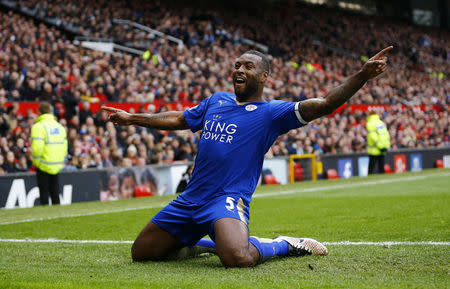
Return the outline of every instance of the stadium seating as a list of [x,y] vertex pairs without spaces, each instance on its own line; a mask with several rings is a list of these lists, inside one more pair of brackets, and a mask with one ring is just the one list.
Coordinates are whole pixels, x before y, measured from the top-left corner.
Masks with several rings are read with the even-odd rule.
[[[56,113],[71,135],[69,150],[71,157],[67,165],[74,168],[100,167],[127,165],[129,159],[137,159],[128,155],[130,145],[139,147],[136,157],[146,164],[167,164],[192,160],[195,154],[198,137],[190,132],[165,133],[154,130],[115,128],[108,124],[104,113],[92,114],[76,108],[81,101],[147,102],[197,103],[217,90],[232,90],[230,72],[233,59],[241,52],[251,47],[241,44],[243,36],[268,44],[273,54],[271,78],[265,91],[266,99],[300,100],[322,96],[351,72],[348,68],[361,66],[361,60],[337,52],[332,47],[350,49],[352,53],[361,54],[381,48],[385,43],[353,45],[335,38],[354,39],[353,34],[360,36],[375,19],[365,19],[352,15],[342,15],[343,33],[334,35],[335,24],[330,19],[334,12],[305,7],[296,7],[298,15],[312,14],[301,26],[305,33],[311,33],[328,46],[322,46],[312,43],[310,37],[299,38],[297,29],[283,29],[289,34],[280,39],[264,21],[247,23],[245,13],[223,10],[222,14],[200,20],[191,16],[203,13],[191,8],[176,10],[163,3],[146,2],[142,7],[143,15],[154,12],[154,5],[159,5],[160,17],[136,17],[132,10],[133,5],[125,7],[116,1],[103,5],[96,2],[86,2],[89,13],[98,10],[103,17],[98,17],[95,22],[85,20],[93,15],[85,15],[75,1],[70,0],[37,7],[27,7],[43,17],[52,17],[61,21],[58,27],[36,23],[11,11],[0,13],[1,23],[5,29],[2,41],[4,49],[0,53],[0,98],[2,118],[8,126],[1,127],[0,174],[22,170],[20,166],[12,169],[3,162],[6,152],[13,148],[16,164],[23,155],[28,160],[24,170],[31,170],[29,129],[35,117],[32,110],[18,116],[14,102],[48,100],[54,104]],[[410,47],[395,51],[391,58],[392,66],[385,76],[369,83],[351,99],[352,104],[395,104],[383,107],[380,111],[390,131],[393,149],[404,148],[449,146],[448,123],[448,65],[440,66],[438,59],[445,59],[449,34],[432,31],[423,31],[411,36],[417,45],[420,67],[416,67],[406,52]],[[348,153],[365,151],[365,112],[346,108],[329,118],[316,119],[311,125],[282,136],[267,154],[277,156],[293,153]],[[108,54],[83,48],[70,42],[60,27],[88,37],[112,38],[121,43],[147,43],[151,58],[130,55]],[[181,50],[176,46],[164,44],[137,30],[110,24],[115,17],[136,21],[185,40],[186,46]],[[399,23],[388,23],[395,26],[398,40],[408,39],[412,27]],[[384,24],[377,22],[372,38],[385,34]],[[239,25],[260,27],[259,35]],[[139,112],[155,112],[151,105],[140,108]],[[293,50],[282,52],[288,39]],[[199,35],[206,35],[212,30],[209,40],[199,39]],[[276,16],[273,21],[282,27],[281,19]],[[20,145],[6,145],[19,139]],[[423,45],[424,36],[432,45]],[[327,29],[317,30],[317,22]],[[353,20],[361,25],[354,26],[348,26]],[[59,9],[65,5],[71,5],[72,9]],[[166,110],[167,106],[161,105],[157,111]],[[21,7],[26,7],[32,2],[24,2]],[[68,10],[73,17],[65,17]],[[433,84],[425,87],[423,83]]]
[[304,170],[301,165],[301,164],[297,162],[297,163],[294,164],[294,180],[297,181],[303,181],[304,175]]

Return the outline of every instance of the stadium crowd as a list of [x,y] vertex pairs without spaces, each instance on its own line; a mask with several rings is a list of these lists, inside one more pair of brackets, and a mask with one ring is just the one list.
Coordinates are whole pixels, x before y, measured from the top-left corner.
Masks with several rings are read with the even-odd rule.
[[[73,1],[25,1],[21,3],[35,9],[42,16],[58,18],[61,26],[78,27],[80,34],[98,37],[111,37],[122,42],[146,43],[146,49],[159,57],[150,59],[119,53],[107,54],[82,48],[72,44],[64,33],[54,27],[39,23],[12,12],[0,13],[0,153],[0,174],[31,170],[31,161],[29,131],[36,116],[30,111],[25,115],[18,115],[16,103],[6,109],[5,101],[51,101],[62,124],[68,128],[69,154],[66,169],[172,163],[190,161],[195,154],[198,136],[188,131],[170,133],[133,127],[117,128],[107,121],[107,115],[103,112],[93,115],[89,108],[89,102],[152,102],[156,100],[181,103],[185,101],[197,103],[217,90],[232,90],[231,70],[234,59],[248,47],[239,42],[240,36],[251,37],[270,45],[277,44],[278,50],[273,52],[271,77],[264,93],[267,99],[280,99],[297,101],[312,97],[320,97],[361,65],[361,60],[344,55],[317,44],[317,40],[347,49],[375,49],[392,39],[386,36],[386,28],[356,15],[350,21],[358,21],[361,28],[350,27],[348,14],[340,28],[325,11],[292,16],[296,23],[302,20],[302,26],[284,27],[291,34],[278,38],[283,34],[273,30],[273,24],[281,20],[277,17],[269,20],[263,11],[261,20],[249,19],[240,14],[233,20],[226,10],[220,17],[215,12],[207,11],[208,18],[201,18],[189,9],[172,10],[155,1],[140,14],[118,1],[108,1],[108,5],[102,6],[103,1],[82,1],[83,5]],[[395,104],[382,114],[390,131],[393,148],[449,146],[449,120],[447,108],[450,101],[448,74],[448,65],[435,59],[448,60],[448,34],[443,36],[438,32],[432,31],[426,34],[414,33],[410,39],[418,46],[398,49],[393,58],[394,67],[386,75],[369,83],[352,98],[351,103]],[[339,114],[317,120],[309,127],[292,131],[280,137],[268,153],[268,157],[295,153],[337,153],[365,151],[365,112],[351,113],[345,110]],[[111,29],[113,18],[123,18],[140,22],[183,39],[187,45],[182,49],[161,40],[157,41],[131,29]],[[391,31],[399,39],[407,38],[411,27],[395,24]],[[357,38],[348,34],[369,35],[363,45],[341,40]],[[426,106],[424,112],[411,107],[400,113],[401,104]],[[295,36],[304,26],[304,32],[314,34],[316,39]],[[140,112],[155,112],[152,105],[148,111],[142,106]],[[431,105],[439,105],[441,112],[433,111]],[[444,77],[432,75],[436,71],[444,72]],[[83,108],[78,110],[78,102],[83,102]],[[362,54],[369,51],[355,51]],[[412,48],[416,49],[416,59]],[[154,17],[145,17],[149,13]]]

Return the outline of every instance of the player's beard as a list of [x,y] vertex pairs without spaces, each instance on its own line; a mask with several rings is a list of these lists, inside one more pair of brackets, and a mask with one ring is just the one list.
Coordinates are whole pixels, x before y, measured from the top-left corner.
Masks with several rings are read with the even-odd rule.
[[258,90],[258,85],[257,81],[251,81],[247,80],[246,84],[244,89],[236,87],[236,83],[234,83],[234,88],[236,96],[242,101],[247,99],[251,96],[255,94]]

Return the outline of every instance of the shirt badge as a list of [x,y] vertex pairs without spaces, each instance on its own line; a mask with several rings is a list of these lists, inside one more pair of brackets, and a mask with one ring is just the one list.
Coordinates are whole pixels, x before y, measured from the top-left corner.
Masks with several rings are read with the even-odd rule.
[[252,104],[248,104],[250,105],[245,106],[245,109],[250,112],[251,111],[253,111],[257,109],[257,106]]

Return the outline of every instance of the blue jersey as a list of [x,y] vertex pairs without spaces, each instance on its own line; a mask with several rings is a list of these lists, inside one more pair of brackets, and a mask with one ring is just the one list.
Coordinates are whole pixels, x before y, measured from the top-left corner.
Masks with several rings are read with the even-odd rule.
[[248,205],[260,177],[265,154],[277,138],[291,129],[306,125],[299,113],[299,103],[275,100],[270,102],[262,101],[248,103],[241,105],[237,104],[235,94],[227,92],[218,92],[203,101],[197,106],[185,111],[184,116],[190,128],[194,132],[202,130],[194,169],[192,177],[185,191],[180,197],[190,202],[201,204],[221,195],[234,194],[240,194]]

